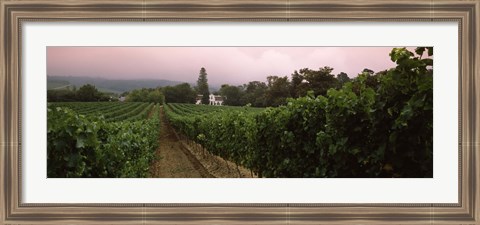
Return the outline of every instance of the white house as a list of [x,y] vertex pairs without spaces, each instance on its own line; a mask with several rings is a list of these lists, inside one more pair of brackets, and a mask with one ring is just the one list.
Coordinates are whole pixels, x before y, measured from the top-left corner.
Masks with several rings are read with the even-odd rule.
[[[219,95],[215,95],[211,94],[209,96],[209,105],[223,105],[223,97]],[[196,99],[196,103],[194,104],[202,104],[201,101],[203,95],[197,95]]]
[[194,103],[198,105],[201,104],[201,102],[203,95],[197,95],[196,99],[196,103]]
[[223,105],[223,97],[219,95],[215,95],[211,94],[209,96],[209,101],[210,105]]

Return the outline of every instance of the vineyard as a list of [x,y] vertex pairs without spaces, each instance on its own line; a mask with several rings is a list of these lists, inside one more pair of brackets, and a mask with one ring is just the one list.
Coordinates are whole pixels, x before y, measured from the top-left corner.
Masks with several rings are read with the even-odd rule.
[[52,108],[60,107],[64,107],[69,108],[80,114],[88,116],[103,116],[107,122],[126,121],[133,121],[137,120],[146,119],[149,113],[154,105],[153,103],[133,102],[127,102],[123,103],[115,102],[62,102],[60,103],[49,103]]
[[311,93],[307,96],[295,99],[289,99],[287,105],[263,110],[249,107],[224,107],[220,108],[182,104],[167,104],[165,110],[168,118],[176,129],[211,153],[249,169],[261,177],[433,177],[433,89],[432,71],[426,68],[432,65],[432,59],[417,57],[403,49],[393,50],[391,56],[393,61],[397,62],[397,66],[374,80],[366,74],[360,74],[355,81],[347,83],[340,89],[330,89],[325,96],[321,95],[315,97]]
[[158,146],[159,122],[159,112],[160,106],[147,103],[89,102],[48,103],[47,125],[48,141],[47,147],[48,161],[48,177],[147,177],[150,165],[155,157],[155,151]]
[[[403,48],[394,48],[389,56],[398,66],[376,74],[363,72],[353,79],[322,94],[309,91],[301,97],[285,98],[286,103],[276,107],[259,108],[250,106],[216,106],[181,103],[169,103],[161,104],[138,102],[48,102],[47,130],[48,134],[48,177],[147,177],[151,175],[151,166],[155,165],[154,174],[164,174],[168,169],[157,159],[163,157],[164,164],[174,165],[176,170],[189,162],[195,166],[185,166],[183,175],[200,171],[200,159],[194,159],[178,137],[182,137],[195,148],[200,147],[203,154],[224,160],[226,165],[234,164],[250,171],[253,177],[298,178],[425,177],[433,177],[433,71],[431,58],[421,58],[425,50],[428,56],[433,56],[433,48],[417,48],[415,54]],[[210,177],[207,171],[200,177]],[[176,162],[174,158],[185,158]]]

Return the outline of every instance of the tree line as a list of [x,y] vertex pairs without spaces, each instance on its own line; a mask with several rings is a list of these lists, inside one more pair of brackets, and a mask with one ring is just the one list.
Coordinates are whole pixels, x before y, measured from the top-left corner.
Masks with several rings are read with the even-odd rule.
[[315,70],[307,68],[301,69],[292,73],[290,78],[286,76],[268,76],[266,82],[256,81],[252,81],[242,85],[236,86],[226,84],[222,85],[219,94],[225,97],[225,104],[235,106],[250,105],[256,107],[261,107],[278,106],[286,104],[288,98],[296,98],[306,96],[308,92],[313,92],[314,96],[325,95],[328,89],[333,88],[340,88],[346,82],[351,81],[346,73],[341,73],[337,75],[332,74],[333,68],[326,66]]
[[[286,76],[268,76],[266,82],[256,81],[252,81],[245,84],[236,86],[228,84],[224,84],[214,94],[224,96],[224,105],[238,106],[251,105],[249,106],[260,107],[277,106],[285,104],[288,98],[296,98],[306,96],[309,91],[313,91],[315,96],[321,95],[325,95],[328,89],[333,88],[339,88],[350,79],[347,74],[342,72],[336,76],[332,74],[333,68],[328,67],[324,67],[317,70],[305,68],[298,71],[294,71],[290,79]],[[178,85],[162,87],[137,89],[123,93],[119,96],[125,97],[125,101],[133,102],[172,103],[195,103],[198,95],[202,95],[201,104],[209,104],[209,94],[210,94],[206,69],[201,67],[199,74],[197,85],[193,87],[188,83],[183,83]],[[75,86],[73,89],[51,90],[47,90],[47,100],[50,102],[75,102],[118,101],[117,95],[99,92],[94,85],[87,84],[76,90]],[[373,71],[366,69],[363,71],[373,74]]]
[[[251,81],[246,84],[238,85],[223,84],[220,89],[212,94],[224,96],[224,105],[239,106],[243,106],[247,105],[257,107],[264,107],[284,105],[288,98],[292,98],[305,97],[310,91],[316,96],[321,95],[325,95],[328,89],[333,88],[341,88],[345,82],[352,81],[346,73],[342,72],[336,75],[332,74],[333,68],[326,66],[317,70],[306,68],[294,72],[289,79],[287,76],[268,76],[266,82],[256,81]],[[169,103],[195,103],[198,95],[202,96],[199,100],[204,104],[209,104],[209,94],[210,94],[206,69],[201,67],[199,74],[197,85],[193,87],[188,83],[184,83],[174,86],[170,86],[154,89],[140,89],[122,94],[126,96],[127,101],[144,101],[150,99],[148,96],[153,91],[159,91],[158,96],[163,93],[164,102]],[[362,72],[374,77],[373,71],[366,69]]]
[[89,84],[85,84],[78,89],[74,86],[70,90],[70,88],[55,90],[47,90],[47,101],[50,102],[88,102],[109,101],[117,101],[118,99],[109,93],[105,93],[101,92],[93,85]]

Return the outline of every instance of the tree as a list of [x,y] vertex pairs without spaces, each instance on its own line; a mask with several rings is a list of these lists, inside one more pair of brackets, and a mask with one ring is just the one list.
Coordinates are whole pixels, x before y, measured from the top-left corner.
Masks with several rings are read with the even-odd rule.
[[163,104],[165,98],[163,94],[162,93],[159,88],[149,92],[147,96],[147,101],[149,102]]
[[203,95],[201,100],[202,104],[209,104],[209,89],[207,76],[206,69],[202,67],[200,70],[199,76],[197,82],[197,93]]
[[93,101],[97,101],[100,99],[101,95],[101,94],[96,88],[94,85],[86,84],[79,88],[77,92],[76,91],[76,96],[77,100],[82,101],[88,102]]
[[152,89],[141,88],[143,89],[137,89],[130,91],[130,92],[126,97],[126,101],[131,102],[148,102],[148,95],[151,90]]
[[336,79],[337,78],[339,85],[339,87],[344,86],[342,85],[350,81],[351,80],[347,74],[343,72],[341,72],[337,75]]
[[305,77],[301,74],[297,73],[299,72],[295,70],[293,74],[291,75],[292,79],[291,88],[291,93],[292,97],[297,98],[303,96],[305,96],[308,90],[308,84],[305,79]]
[[373,70],[366,68],[364,68],[362,72],[363,73],[367,73],[371,75],[373,75],[375,72]]
[[325,67],[314,70],[306,68],[295,71],[292,75],[292,81],[291,90],[292,96],[296,98],[306,96],[309,91],[313,91],[315,96],[321,95],[325,95],[328,89],[336,87],[338,84],[338,82],[334,75],[332,74],[333,68],[326,66]]
[[47,90],[47,101],[50,102],[69,102],[78,101],[76,96],[76,92],[66,89],[61,89],[59,90]]
[[277,106],[286,104],[286,99],[290,97],[291,97],[290,92],[290,81],[289,81],[287,76],[282,77],[274,76],[268,76],[267,79],[267,84],[268,90],[266,91],[265,98],[265,106]]
[[130,92],[128,91],[124,91],[126,92],[121,93],[120,96],[123,97],[128,96]]
[[304,77],[308,84],[309,90],[313,90],[315,96],[321,95],[325,95],[327,93],[328,89],[333,88],[337,86],[337,81],[334,76],[334,75],[330,73],[333,71],[333,68],[326,66],[318,70],[304,69],[299,71],[304,75]]
[[165,101],[168,103],[195,103],[196,95],[195,91],[191,88],[190,84],[186,83],[183,83],[172,87],[168,86],[163,88],[163,92],[165,96]]
[[242,99],[242,102],[246,104],[249,103],[253,106],[256,107],[264,107],[265,105],[265,94],[267,90],[267,86],[264,82],[256,81],[252,81],[244,85],[245,92]]
[[231,86],[227,84],[223,84],[225,85],[222,85],[219,91],[220,93],[224,98],[224,104],[226,105],[237,106],[244,105],[243,101],[242,100],[244,94],[243,89],[243,87]]
[[126,97],[126,101],[131,102],[147,102],[163,104],[165,100],[164,94],[162,93],[161,88],[144,88],[140,89],[136,89],[129,92]]
[[[362,72],[355,78],[351,80],[358,80],[360,76],[363,77],[364,77],[364,81],[363,81],[366,85],[367,86],[375,90],[379,87],[380,83],[379,76],[383,75],[381,74],[386,74],[386,71],[382,71],[375,74],[375,72],[374,71],[367,68],[366,68],[362,70]],[[354,91],[357,92],[357,88],[358,84],[355,84],[354,87]]]
[[111,97],[116,95],[113,93],[103,93],[97,90],[96,87],[90,84],[86,84],[81,87],[77,90],[75,86],[72,86],[72,88],[59,89],[53,90],[47,90],[47,102],[81,102],[104,101],[116,101]]
[[183,83],[181,84],[175,86],[175,87],[180,95],[180,101],[183,103],[195,103],[196,95],[196,94],[193,88],[187,83]]

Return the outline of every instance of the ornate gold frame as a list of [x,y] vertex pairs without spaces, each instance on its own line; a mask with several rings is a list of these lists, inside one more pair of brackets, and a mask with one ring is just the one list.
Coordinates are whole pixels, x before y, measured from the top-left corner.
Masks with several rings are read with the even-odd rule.
[[[478,184],[480,176],[479,132],[480,122],[478,118],[479,92],[480,57],[479,28],[480,1],[476,0],[346,0],[342,1],[328,0],[286,0],[282,1],[268,0],[212,0],[206,1],[184,0],[144,0],[140,1],[126,0],[77,0],[65,1],[43,0],[0,0],[0,125],[0,224],[29,224],[33,223],[50,224],[78,223],[99,224],[210,224],[214,223],[255,224],[372,224],[387,223],[418,224],[480,224],[480,188]],[[27,204],[21,202],[21,123],[21,29],[24,21],[162,21],[251,21],[275,21],[284,22],[307,21],[315,22],[356,21],[434,22],[445,21],[454,21],[459,23],[459,103],[459,134],[459,202],[455,204]]]

